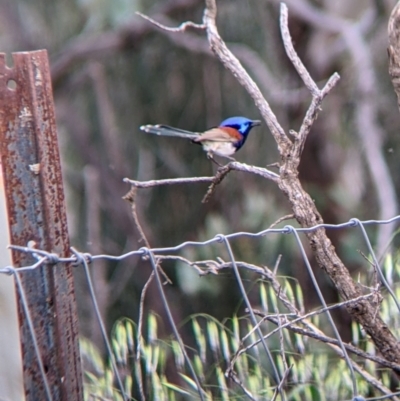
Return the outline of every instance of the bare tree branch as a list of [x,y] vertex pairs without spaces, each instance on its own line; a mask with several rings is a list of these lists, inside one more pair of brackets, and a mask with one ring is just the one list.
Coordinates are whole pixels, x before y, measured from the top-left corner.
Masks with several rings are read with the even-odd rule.
[[195,183],[202,183],[207,182],[211,184],[202,201],[204,203],[206,203],[214,192],[216,187],[225,177],[231,170],[241,171],[258,175],[275,182],[278,182],[279,175],[265,168],[258,167],[249,165],[234,161],[236,162],[229,162],[227,165],[220,167],[214,177],[190,177],[167,179],[158,180],[140,181],[125,178],[124,182],[131,184],[134,188],[149,188],[157,186],[166,185],[186,184]]
[[[322,30],[341,35],[351,57],[353,61],[354,69],[358,72],[354,75],[359,96],[355,103],[357,131],[364,150],[367,163],[379,204],[380,214],[379,218],[384,220],[394,216],[398,213],[398,203],[393,181],[382,150],[382,139],[384,135],[378,123],[378,111],[376,107],[377,99],[377,79],[374,72],[372,55],[366,41],[363,36],[366,24],[373,18],[368,15],[360,22],[352,22],[338,16],[333,16],[313,6],[310,2],[303,0],[286,0],[294,14],[305,21]],[[394,225],[385,225],[378,228],[377,248],[379,256],[384,252],[390,242],[394,229]],[[392,14],[391,21],[395,18],[396,13],[395,9]]]
[[293,46],[288,27],[288,11],[286,6],[283,2],[281,5],[281,30],[284,46],[287,54],[302,80],[311,93],[313,98],[302,124],[298,135],[295,134],[295,141],[294,145],[295,155],[293,155],[293,159],[297,159],[299,164],[302,151],[306,140],[311,128],[318,116],[323,98],[329,93],[340,79],[339,75],[336,73],[331,76],[324,88],[321,91],[313,80],[295,51]]

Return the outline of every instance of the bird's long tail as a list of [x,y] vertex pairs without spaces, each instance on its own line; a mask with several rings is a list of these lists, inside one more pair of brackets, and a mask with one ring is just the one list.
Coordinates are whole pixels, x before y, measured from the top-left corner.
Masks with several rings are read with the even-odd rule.
[[194,133],[190,131],[183,130],[178,128],[171,127],[166,125],[144,125],[140,127],[140,129],[148,133],[149,133],[162,136],[173,136],[185,138],[193,140],[197,138],[198,138],[199,134]]

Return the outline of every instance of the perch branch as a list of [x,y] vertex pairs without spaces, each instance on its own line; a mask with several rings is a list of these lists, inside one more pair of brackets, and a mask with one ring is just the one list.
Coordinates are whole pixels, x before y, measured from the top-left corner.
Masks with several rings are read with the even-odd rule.
[[279,176],[275,173],[265,168],[253,166],[235,161],[236,162],[231,162],[224,166],[220,167],[214,177],[190,177],[142,181],[132,180],[125,177],[123,181],[130,184],[132,187],[139,188],[149,188],[157,186],[166,185],[188,184],[195,183],[211,183],[209,188],[202,201],[203,203],[207,202],[216,189],[216,187],[225,177],[231,170],[241,171],[258,175],[275,182],[278,182]]
[[132,180],[128,178],[124,178],[123,182],[129,183],[132,187],[141,188],[150,188],[158,186],[168,185],[187,184],[194,183],[213,182],[214,177],[187,177],[183,178],[163,179],[158,180],[140,181]]

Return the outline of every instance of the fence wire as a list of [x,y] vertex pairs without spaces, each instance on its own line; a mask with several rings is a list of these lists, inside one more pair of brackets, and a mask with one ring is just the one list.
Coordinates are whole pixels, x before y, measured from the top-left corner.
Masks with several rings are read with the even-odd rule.
[[[177,254],[187,247],[204,247],[214,244],[223,244],[229,256],[229,262],[206,261],[224,267],[232,267],[253,326],[253,330],[259,339],[250,346],[261,344],[272,369],[272,378],[275,384],[275,392],[273,398],[288,399],[283,389],[285,381],[290,372],[291,367],[287,365],[284,355],[283,342],[281,351],[286,368],[283,374],[277,366],[266,341],[275,333],[281,333],[285,327],[292,326],[297,322],[301,322],[313,315],[322,313],[326,315],[336,338],[332,343],[338,345],[349,370],[352,383],[353,401],[391,399],[396,399],[400,392],[387,393],[377,398],[366,398],[358,392],[355,370],[361,372],[348,355],[349,350],[354,352],[351,345],[344,343],[330,314],[330,310],[354,301],[350,300],[334,305],[328,306],[320,289],[300,237],[302,234],[320,229],[333,230],[348,228],[359,229],[379,277],[381,285],[385,287],[400,313],[400,301],[383,273],[379,259],[373,249],[366,227],[383,224],[394,224],[400,222],[400,215],[387,220],[371,220],[361,221],[355,218],[340,224],[321,224],[308,228],[301,228],[287,225],[282,228],[269,228],[256,233],[246,232],[237,232],[230,234],[218,234],[213,238],[203,241],[187,241],[172,247],[149,248],[145,247],[119,255],[98,254],[94,255],[71,248],[71,256],[63,257],[35,248],[10,245],[11,249],[32,255],[36,263],[22,267],[6,266],[0,269],[0,273],[14,276],[18,295],[22,304],[48,398],[52,400],[50,388],[43,365],[32,320],[20,276],[26,272],[37,269],[42,266],[63,263],[71,263],[78,268],[83,268],[94,310],[114,373],[121,397],[125,401],[131,399],[123,384],[98,305],[89,269],[89,265],[99,260],[120,261],[134,257],[144,258],[148,259],[153,269],[159,293],[175,336],[178,342],[196,387],[199,399],[207,400],[207,393],[186,351],[186,347],[179,333],[177,324],[174,320],[159,271],[159,261],[171,254],[176,254],[175,259],[187,261]],[[261,331],[261,323],[266,319],[257,317],[259,313],[250,303],[239,269],[245,264],[236,260],[231,245],[231,240],[236,239],[265,237],[272,234],[288,235],[293,237],[306,267],[322,307],[318,310],[300,316],[292,320],[283,320],[284,314],[276,310],[267,312],[271,318],[276,317],[277,328],[266,334]],[[234,360],[250,347],[240,348],[225,373],[242,388],[245,397],[254,400],[259,399],[239,381],[233,370]],[[376,357],[374,360],[398,369],[397,365]],[[376,297],[376,288],[359,298]],[[257,272],[264,271],[256,266],[247,265]]]

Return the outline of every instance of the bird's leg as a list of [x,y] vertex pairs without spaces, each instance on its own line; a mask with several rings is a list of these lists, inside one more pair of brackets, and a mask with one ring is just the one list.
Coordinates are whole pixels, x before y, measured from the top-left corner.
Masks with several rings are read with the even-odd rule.
[[[220,167],[224,167],[225,166],[219,163],[219,162],[215,160],[214,155],[215,153],[212,151],[208,151],[207,153],[207,157]],[[220,156],[234,162],[237,160],[235,158],[225,155],[218,155]]]
[[214,155],[212,151],[208,151],[207,154],[207,158],[209,159],[220,167],[222,167],[222,166],[219,162],[215,160]]
[[232,157],[228,156],[224,155],[226,156],[222,156],[224,157],[231,161],[236,162],[236,159]]

